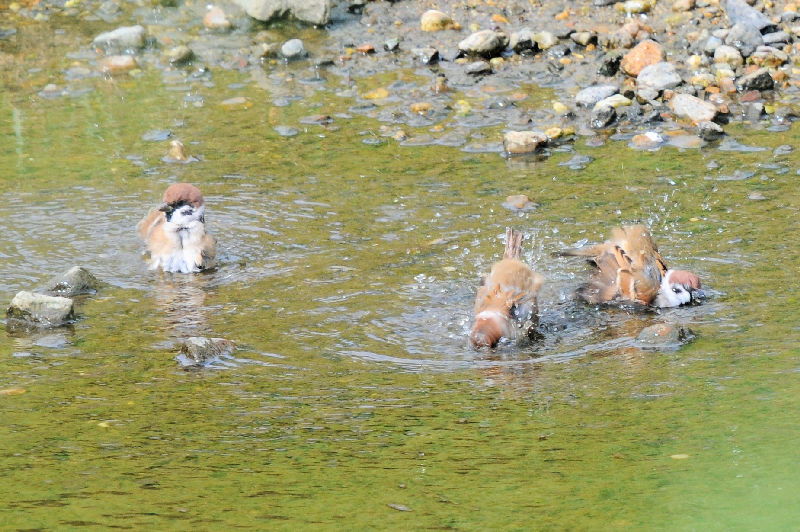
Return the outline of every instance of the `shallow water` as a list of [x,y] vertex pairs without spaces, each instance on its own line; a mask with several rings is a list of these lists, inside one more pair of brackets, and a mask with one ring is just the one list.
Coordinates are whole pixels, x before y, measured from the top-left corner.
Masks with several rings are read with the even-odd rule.
[[[783,529],[797,525],[794,508],[798,394],[797,304],[797,153],[774,148],[797,143],[797,127],[782,133],[729,129],[736,142],[683,150],[668,145],[655,152],[634,151],[622,140],[602,144],[583,138],[540,161],[505,160],[490,149],[479,153],[468,144],[497,142],[501,129],[482,120],[478,128],[446,106],[429,123],[368,106],[358,94],[393,83],[394,90],[429,90],[425,72],[404,70],[363,78],[320,73],[304,64],[243,72],[215,69],[196,78],[147,66],[131,77],[83,79],[84,91],[54,99],[37,96],[45,83],[63,83],[69,57],[31,57],[2,75],[7,88],[0,96],[0,163],[6,172],[0,188],[0,295],[7,300],[77,263],[108,284],[96,295],[80,300],[74,326],[27,335],[7,334],[0,344],[0,399],[3,415],[3,528],[74,528],[84,525],[131,528],[518,528]],[[650,313],[582,306],[570,295],[587,273],[581,262],[552,256],[560,248],[605,238],[612,225],[632,221],[648,223],[671,264],[696,271],[709,295],[702,305]],[[524,258],[547,279],[541,299],[540,340],[528,346],[506,345],[491,353],[468,349],[467,337],[476,282],[500,256],[507,224],[526,233]],[[170,182],[196,182],[207,198],[209,227],[220,241],[220,267],[195,277],[148,272],[133,228]],[[234,354],[199,370],[184,370],[175,358],[181,338],[195,335],[224,337],[240,346]],[[642,327],[664,321],[686,324],[697,337],[676,351],[642,351],[633,342]],[[156,130],[170,130],[200,161],[184,165],[162,163],[168,140],[143,140]],[[457,132],[469,141],[403,145],[382,135],[381,125],[403,126],[415,138]],[[515,213],[502,206],[507,194],[527,193],[540,207]],[[219,103],[243,95],[251,106],[229,109]],[[299,134],[283,137],[276,126],[293,126]],[[463,96],[482,109],[478,89]],[[89,40],[68,27],[63,39]],[[319,113],[333,117],[331,125],[314,124]],[[579,155],[577,169],[562,165]]]

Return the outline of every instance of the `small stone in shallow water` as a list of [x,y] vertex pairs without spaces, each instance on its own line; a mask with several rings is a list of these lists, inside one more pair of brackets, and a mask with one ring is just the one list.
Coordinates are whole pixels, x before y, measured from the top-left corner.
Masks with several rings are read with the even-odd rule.
[[466,54],[477,55],[488,58],[498,55],[505,47],[508,43],[507,37],[502,33],[491,30],[483,30],[472,34],[458,43],[459,50]]
[[599,107],[595,107],[592,112],[590,119],[590,127],[594,129],[601,129],[607,127],[616,120],[617,116],[615,108],[610,106],[603,106]]
[[773,156],[780,156],[787,155],[793,151],[793,146],[784,144],[779,146],[775,148],[773,152]]
[[424,64],[436,64],[439,60],[439,52],[435,48],[429,47],[424,47],[422,48],[413,48],[411,51],[413,57],[419,61]]
[[670,101],[670,107],[675,114],[683,118],[687,118],[698,123],[708,121],[712,121],[717,115],[717,108],[713,103],[702,100],[692,95],[679,93],[674,96]]
[[703,121],[698,124],[698,136],[704,140],[711,141],[717,140],[724,135],[724,130],[720,125],[710,121]]
[[235,349],[235,344],[228,340],[222,338],[188,337],[181,346],[178,361],[185,367],[197,367],[204,366],[220,358],[231,355]]
[[535,210],[538,206],[538,204],[530,200],[528,196],[523,194],[514,195],[508,196],[503,203],[502,206],[507,209],[517,211],[528,211]]
[[278,125],[272,129],[281,136],[286,137],[296,136],[299,132],[296,128],[289,126],[282,125]]
[[442,12],[437,10],[428,10],[421,16],[420,23],[420,30],[427,32],[431,32],[449,29],[460,29],[460,25],[456,24],[449,16]]
[[95,37],[92,44],[97,47],[109,52],[135,51],[145,46],[145,31],[144,27],[140,25],[135,26],[121,27],[111,31],[102,33]]
[[386,99],[389,95],[389,91],[385,88],[381,87],[367,92],[362,95],[363,99],[373,100]]
[[155,129],[147,132],[142,135],[142,140],[147,141],[160,142],[166,140],[172,136],[172,131],[168,130]]
[[533,153],[547,145],[547,136],[543,133],[535,131],[509,131],[504,136],[504,149],[508,154],[513,155]]
[[288,60],[300,59],[306,57],[308,54],[304,47],[303,41],[299,39],[291,39],[283,44],[280,49],[281,56]]
[[42,98],[52,99],[60,97],[65,95],[66,91],[62,88],[55,84],[50,83],[43,88],[38,94]]
[[119,74],[126,73],[138,67],[137,63],[134,57],[130,55],[112,55],[102,58],[100,61],[100,65],[102,72],[110,74]]
[[638,149],[649,150],[660,147],[664,143],[664,139],[660,134],[651,131],[643,134],[639,134],[632,137],[630,144],[633,147]]
[[740,91],[745,91],[756,90],[760,91],[765,90],[772,90],[774,87],[774,81],[767,68],[761,68],[740,78],[737,82],[737,86]]
[[220,106],[226,109],[232,110],[237,109],[248,109],[253,106],[252,102],[244,96],[239,96],[237,97],[233,97],[220,102]]
[[179,139],[173,139],[169,144],[167,152],[162,159],[163,162],[170,164],[176,163],[185,164],[198,161],[198,158],[188,155],[184,145]]
[[187,45],[180,45],[175,47],[174,47],[167,51],[166,56],[170,64],[175,65],[183,65],[188,63],[195,57],[193,52]]
[[694,334],[692,330],[685,326],[677,324],[663,323],[650,326],[643,329],[637,337],[636,342],[641,348],[660,349],[677,349],[682,345],[694,338]]
[[492,73],[492,67],[488,62],[484,61],[475,61],[468,64],[465,69],[465,74],[475,77],[487,75]]
[[66,297],[73,297],[77,295],[88,294],[94,294],[99,288],[101,283],[96,277],[83,267],[75,266],[53,278],[44,286],[44,290],[47,295]]
[[578,92],[575,98],[577,104],[585,107],[589,107],[593,106],[600,101],[613,95],[619,92],[617,85],[592,85],[594,86],[587,87]]
[[233,25],[228,19],[224,11],[220,8],[216,6],[211,6],[203,17],[203,24],[206,28],[214,30],[227,30],[231,29]]
[[383,46],[385,50],[391,52],[395,52],[399,50],[399,46],[400,42],[398,38],[390,38],[385,41]]
[[665,54],[662,46],[651,39],[646,39],[637,45],[623,57],[620,64],[620,68],[627,74],[631,76],[636,77],[646,66],[658,63],[664,60]]
[[756,191],[748,193],[748,199],[751,200],[756,201],[767,200],[766,195],[765,197],[763,193]]

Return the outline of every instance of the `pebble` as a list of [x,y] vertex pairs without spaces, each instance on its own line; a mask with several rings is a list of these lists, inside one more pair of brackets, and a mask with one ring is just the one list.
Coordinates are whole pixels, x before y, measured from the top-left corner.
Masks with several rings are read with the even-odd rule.
[[570,39],[577,44],[585,47],[597,41],[597,37],[595,33],[588,31],[581,31],[570,34]]
[[637,45],[623,57],[621,62],[620,67],[626,74],[635,77],[647,66],[660,62],[664,60],[665,54],[662,46],[653,40],[648,39],[641,42]]
[[183,143],[177,139],[170,140],[168,147],[167,152],[162,159],[163,162],[170,164],[179,163],[184,164],[190,162],[196,161],[197,159],[188,155],[187,151]]
[[594,129],[601,129],[606,127],[613,123],[617,119],[617,114],[615,108],[610,106],[604,106],[598,107],[596,106],[593,110],[590,119],[590,127]]
[[705,141],[712,141],[717,140],[724,135],[724,130],[720,125],[710,121],[702,121],[698,123],[697,130],[698,136]]
[[164,141],[168,139],[172,136],[172,132],[170,130],[154,129],[156,130],[151,130],[143,134],[141,138],[145,141],[155,142],[159,142]]
[[736,47],[741,53],[744,58],[749,57],[755,50],[759,46],[763,44],[763,40],[759,31],[753,27],[742,24],[735,24],[728,33],[724,41],[728,45]]
[[787,62],[789,58],[785,52],[769,46],[759,46],[753,54],[748,58],[748,62],[758,67],[765,67],[778,68]]
[[548,140],[546,134],[536,131],[509,131],[504,136],[503,143],[505,151],[510,155],[515,155],[533,153],[546,146]]
[[421,62],[421,63],[426,65],[438,63],[439,59],[439,52],[435,48],[429,47],[425,47],[421,48],[415,48],[410,51],[413,57]]
[[632,137],[630,145],[635,148],[640,149],[654,149],[659,147],[664,143],[664,139],[660,134],[651,131],[642,134],[638,134]]
[[681,84],[682,80],[675,67],[672,63],[662,61],[645,67],[640,72],[637,77],[637,90],[650,89],[658,92],[675,87]]
[[609,107],[615,109],[622,107],[631,105],[632,101],[623,95],[621,94],[614,94],[596,103],[594,107],[595,110],[605,107]]
[[774,26],[771,20],[761,12],[755,9],[745,0],[725,0],[725,12],[727,17],[734,26],[738,24],[752,28],[760,33],[765,33],[763,30]]
[[102,33],[96,36],[93,41],[93,45],[108,52],[114,52],[135,51],[144,47],[146,43],[146,33],[144,27],[140,25],[133,26],[121,27],[111,31]]
[[400,39],[396,38],[390,38],[385,41],[383,45],[384,50],[391,52],[395,52],[399,50]]
[[304,47],[303,41],[299,39],[290,39],[283,44],[280,49],[280,53],[282,57],[288,60],[293,60],[305,58],[308,54]]
[[183,65],[191,62],[194,57],[194,53],[187,45],[180,45],[175,47],[174,47],[167,51],[166,56],[170,64],[175,65]]
[[367,92],[362,95],[363,98],[370,100],[375,100],[384,99],[389,96],[389,92],[385,87],[380,87]]
[[619,92],[617,85],[594,85],[581,90],[575,97],[576,104],[586,107],[590,107],[593,106],[600,101],[613,95]]
[[534,34],[533,37],[537,45],[540,50],[546,50],[558,44],[558,39],[553,33],[546,31],[542,31]]
[[694,337],[694,333],[688,327],[677,324],[663,323],[650,326],[644,328],[637,337],[636,342],[641,348],[668,349],[676,349],[689,341]]
[[228,19],[225,13],[220,7],[213,6],[208,9],[203,18],[202,22],[205,27],[212,30],[220,30],[225,31],[230,30],[233,26],[231,22]]
[[235,351],[235,344],[228,340],[221,338],[193,337],[188,337],[181,345],[178,357],[177,358],[181,365],[188,368],[191,367],[195,368],[205,366],[214,361],[222,357],[230,356]]
[[769,72],[766,68],[761,68],[738,79],[736,83],[737,87],[740,91],[745,91],[756,90],[760,91],[765,90],[772,90],[774,87],[774,81]]
[[525,27],[511,34],[509,41],[509,47],[516,53],[522,55],[533,55],[537,50],[537,44],[534,36],[535,31],[530,28]]
[[755,192],[751,192],[747,195],[749,200],[758,201],[766,200],[767,199],[765,195],[764,194],[760,192],[754,191]]
[[437,10],[428,10],[421,16],[420,23],[420,30],[427,32],[431,32],[450,29],[460,29],[460,25],[457,25],[449,16],[442,12]]
[[680,117],[689,119],[697,123],[713,120],[717,116],[718,112],[716,107],[713,103],[702,100],[692,95],[678,93],[670,101],[669,105],[673,112]]
[[295,136],[300,132],[296,128],[289,126],[282,125],[278,125],[272,129],[281,136],[286,137],[290,137]]
[[128,72],[138,67],[137,63],[135,59],[132,55],[111,55],[100,59],[100,70],[105,73],[114,75]]
[[468,64],[465,69],[465,74],[469,75],[474,77],[487,75],[492,73],[492,67],[489,62],[485,61],[475,61]]
[[226,109],[232,110],[239,109],[249,109],[253,105],[250,100],[243,96],[239,96],[237,97],[233,97],[220,102],[220,106]]
[[499,55],[508,43],[508,39],[502,33],[491,30],[483,30],[474,33],[458,43],[459,50],[466,54],[477,55],[488,58]]
[[528,211],[535,210],[539,205],[532,201],[526,194],[517,194],[515,195],[511,195],[506,198],[502,205],[504,208],[515,211]]
[[725,45],[719,45],[714,51],[714,63],[723,63],[735,68],[739,67],[743,64],[744,60],[739,50],[733,46]]

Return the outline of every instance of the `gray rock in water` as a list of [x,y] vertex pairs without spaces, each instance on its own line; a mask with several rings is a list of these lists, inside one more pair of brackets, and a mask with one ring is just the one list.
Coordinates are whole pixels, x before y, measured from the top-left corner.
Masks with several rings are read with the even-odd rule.
[[44,287],[44,292],[49,295],[65,297],[73,297],[77,295],[90,294],[96,293],[101,284],[96,277],[83,267],[75,266],[50,280]]
[[505,151],[510,155],[519,155],[533,153],[546,146],[548,139],[544,133],[535,131],[510,131],[505,134],[503,143]]
[[439,60],[439,52],[435,48],[429,47],[422,48],[414,48],[410,51],[414,57],[424,64],[436,64]]
[[602,76],[606,76],[610,77],[616,75],[619,70],[622,57],[622,55],[618,53],[609,53],[601,61],[601,65],[598,69],[598,74]]
[[681,84],[682,80],[675,67],[672,63],[666,62],[660,62],[655,64],[649,65],[642,69],[637,77],[637,87],[639,90],[646,89],[657,91],[673,88]]
[[737,82],[737,86],[741,91],[760,90],[772,90],[774,87],[774,81],[767,68],[762,68],[740,78]]
[[187,45],[179,45],[167,51],[166,55],[171,65],[183,65],[191,62],[194,57],[194,53]]
[[459,50],[466,54],[477,55],[488,58],[494,57],[500,54],[508,43],[508,38],[505,34],[491,30],[482,30],[472,34],[465,39],[458,43]]
[[146,36],[144,27],[140,25],[135,26],[121,27],[111,31],[102,33],[94,38],[93,45],[102,49],[108,52],[119,53],[127,51],[134,52],[144,47],[146,43]]
[[769,30],[775,27],[771,20],[765,15],[752,7],[744,0],[725,0],[723,4],[726,14],[732,25],[740,24],[751,27],[761,33],[765,33]]
[[595,107],[591,115],[590,122],[590,127],[594,129],[601,129],[606,127],[613,123],[617,119],[617,114],[615,108],[611,106],[605,105],[603,106]]
[[516,53],[523,55],[531,55],[535,54],[538,48],[536,43],[534,30],[530,28],[525,27],[511,34],[509,42],[509,47]]
[[307,56],[308,54],[304,47],[303,42],[299,39],[292,39],[287,41],[281,46],[280,51],[281,56],[289,60],[301,59]]
[[639,347],[647,349],[662,349],[673,350],[688,342],[694,337],[694,333],[688,327],[677,324],[662,323],[650,326],[643,329],[637,337],[636,342]]
[[13,299],[7,311],[9,321],[15,320],[38,327],[55,327],[65,324],[74,318],[73,301],[69,298],[39,294],[27,291],[20,291]]
[[765,45],[785,44],[791,41],[789,34],[784,31],[778,31],[763,35],[762,39]]
[[178,358],[179,362],[185,367],[197,367],[206,365],[211,362],[222,357],[228,356],[234,352],[235,348],[235,344],[228,340],[221,338],[193,337],[188,337],[181,346]]
[[331,0],[234,0],[236,4],[243,8],[248,15],[258,20],[265,21],[290,15],[301,21],[319,25],[327,24],[331,18]]
[[710,121],[703,121],[698,124],[697,129],[697,133],[699,137],[706,141],[712,141],[717,140],[724,135],[724,130],[720,125]]
[[585,88],[579,91],[575,98],[577,104],[586,107],[594,106],[598,102],[618,93],[620,89],[615,85],[596,85]]
[[725,39],[725,44],[732,46],[738,49],[744,58],[748,57],[755,51],[757,47],[763,44],[763,39],[761,33],[756,29],[751,26],[740,24],[736,24],[731,29]]
[[678,93],[670,101],[670,106],[673,112],[680,117],[687,118],[698,123],[708,121],[712,121],[716,117],[718,112],[716,107],[713,103],[705,101],[691,95]]
[[468,76],[478,77],[490,74],[492,73],[492,68],[488,61],[475,61],[468,64],[465,69],[465,74],[470,75]]

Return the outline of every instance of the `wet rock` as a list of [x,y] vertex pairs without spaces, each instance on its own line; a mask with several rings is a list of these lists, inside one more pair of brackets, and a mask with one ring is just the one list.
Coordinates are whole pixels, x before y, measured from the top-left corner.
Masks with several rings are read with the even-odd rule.
[[7,311],[8,319],[39,327],[56,327],[66,323],[74,318],[73,301],[69,298],[35,293],[27,291],[20,291],[13,299]]
[[399,46],[400,42],[398,38],[390,38],[385,41],[383,45],[384,50],[391,52],[396,52],[399,50]]
[[637,337],[636,342],[641,348],[666,349],[676,349],[688,342],[694,337],[694,333],[688,327],[678,324],[663,323],[650,326],[643,329]]
[[785,144],[779,146],[775,148],[773,152],[773,156],[777,157],[787,155],[793,152],[795,150],[791,145]]
[[205,27],[212,30],[220,30],[224,31],[229,30],[233,27],[232,23],[228,19],[226,13],[220,8],[216,6],[211,6],[204,16],[202,22]]
[[765,195],[763,193],[756,191],[752,192],[750,192],[747,196],[749,200],[754,201],[762,201],[767,199]]
[[625,49],[630,48],[634,45],[635,41],[631,33],[622,28],[609,34],[600,36],[598,40],[601,45],[610,49],[621,48]]
[[697,124],[697,133],[700,138],[706,141],[716,141],[724,135],[724,130],[720,125],[710,121],[703,121]]
[[478,77],[490,74],[492,73],[492,68],[488,61],[475,61],[468,64],[465,69],[465,74],[474,77]]
[[435,48],[429,47],[424,47],[422,48],[415,48],[411,50],[412,55],[423,64],[425,65],[438,63],[439,59],[439,52]]
[[695,0],[675,0],[672,5],[672,10],[675,12],[685,12],[694,9],[695,5]]
[[491,30],[483,30],[474,33],[465,39],[458,43],[458,47],[461,52],[471,55],[476,55],[488,58],[498,56],[508,43],[508,38],[502,33]]
[[231,110],[242,110],[251,108],[253,104],[250,100],[243,96],[239,96],[226,99],[219,103],[220,106],[226,109]]
[[622,56],[616,53],[605,55],[605,57],[601,60],[601,65],[598,69],[598,75],[605,76],[611,77],[616,75],[619,70]]
[[375,49],[373,45],[369,43],[366,43],[359,45],[356,49],[358,52],[366,55],[375,53]]
[[744,61],[740,52],[736,47],[725,45],[719,45],[714,51],[714,62],[718,64],[721,63],[727,64],[733,68],[736,68],[742,65]]
[[193,51],[187,45],[180,45],[175,47],[174,47],[167,51],[166,56],[170,64],[175,65],[184,65],[192,61],[194,57]]
[[674,113],[680,117],[689,119],[697,123],[711,121],[716,117],[718,112],[716,107],[713,103],[705,101],[691,95],[678,93],[670,101],[670,107]]
[[323,25],[330,22],[332,0],[234,0],[236,4],[243,8],[249,16],[262,21],[266,21],[291,15],[298,20],[318,25]]
[[752,123],[756,123],[761,120],[764,113],[764,104],[761,102],[751,102],[743,105],[744,117],[745,121],[748,121]]
[[432,32],[450,29],[460,29],[460,25],[457,25],[449,16],[442,12],[437,10],[428,10],[421,16],[420,23],[420,30],[427,32]]
[[102,72],[113,75],[125,73],[135,69],[138,65],[135,59],[132,55],[111,55],[100,59],[100,68]]
[[780,45],[788,43],[792,40],[789,34],[783,31],[779,31],[777,32],[769,33],[761,36],[764,44],[765,45]]
[[645,67],[642,69],[637,77],[637,91],[649,89],[658,92],[673,88],[681,84],[682,80],[675,67],[672,63],[662,61]]
[[42,90],[38,92],[38,95],[43,98],[52,99],[58,98],[63,96],[67,93],[65,89],[53,83],[48,83]]
[[142,140],[147,141],[154,142],[158,142],[163,141],[168,139],[172,136],[172,132],[169,130],[155,129],[147,132],[142,135]]
[[617,119],[617,114],[615,108],[610,106],[602,106],[600,107],[595,107],[592,112],[590,119],[590,126],[594,129],[601,129],[606,127],[613,123]]
[[725,0],[722,4],[726,14],[732,25],[741,25],[750,27],[756,30],[760,33],[767,33],[769,29],[774,27],[772,21],[765,15],[752,7],[744,0]]
[[769,72],[766,68],[761,68],[738,79],[736,84],[740,91],[745,91],[756,90],[760,91],[765,90],[772,90],[774,87],[774,81]]
[[79,295],[90,294],[94,294],[100,287],[101,283],[96,277],[83,267],[75,266],[56,276],[45,284],[43,290],[45,294],[53,296],[59,296],[69,298]]
[[759,46],[753,54],[749,57],[748,61],[758,67],[766,67],[777,68],[788,62],[788,56],[785,52],[769,46]]
[[308,54],[304,47],[303,41],[299,39],[292,39],[287,41],[281,46],[280,51],[281,56],[288,60],[294,60],[307,57]]
[[558,44],[558,39],[553,33],[546,31],[542,31],[534,34],[533,37],[537,45],[540,50],[546,50]]
[[93,41],[93,45],[109,53],[118,53],[127,51],[134,52],[144,47],[146,43],[146,33],[144,28],[140,24],[135,26],[121,27],[111,31],[102,33],[96,36]]
[[534,35],[535,35],[534,30],[526,27],[512,33],[509,40],[509,47],[516,53],[522,55],[534,55],[538,49]]
[[167,153],[162,159],[163,162],[170,164],[179,163],[184,164],[197,161],[198,159],[188,154],[188,153],[183,143],[179,139],[174,139],[169,142]]
[[279,135],[285,137],[290,137],[295,136],[300,132],[296,128],[289,126],[281,125],[277,125],[272,129]]
[[579,91],[575,98],[577,104],[586,107],[594,106],[598,102],[619,92],[617,85],[595,85],[586,88]]
[[510,131],[505,134],[503,143],[505,151],[510,155],[515,155],[533,153],[547,145],[547,136],[543,133],[535,131]]
[[524,194],[517,194],[515,195],[511,195],[506,198],[502,205],[504,208],[515,211],[528,211],[535,210],[538,206],[538,204],[530,200],[528,196]]
[[631,100],[621,94],[614,94],[596,103],[594,107],[595,110],[605,107],[610,107],[616,109],[627,106],[631,105]]
[[179,356],[177,357],[182,366],[187,367],[197,367],[204,366],[222,357],[230,356],[235,351],[235,344],[228,340],[222,338],[190,337],[185,340],[181,346]]
[[741,24],[737,24],[732,27],[724,41],[728,45],[732,46],[738,49],[745,58],[750,56],[755,50],[759,46],[763,44],[763,40],[759,31],[752,27]]
[[584,47],[597,42],[597,37],[595,33],[587,31],[581,31],[570,34],[570,39],[577,44],[578,44]]
[[637,45],[622,58],[620,68],[627,74],[634,77],[638,76],[642,69],[649,65],[655,64],[664,60],[665,54],[662,46],[653,40],[648,39],[641,42]]

